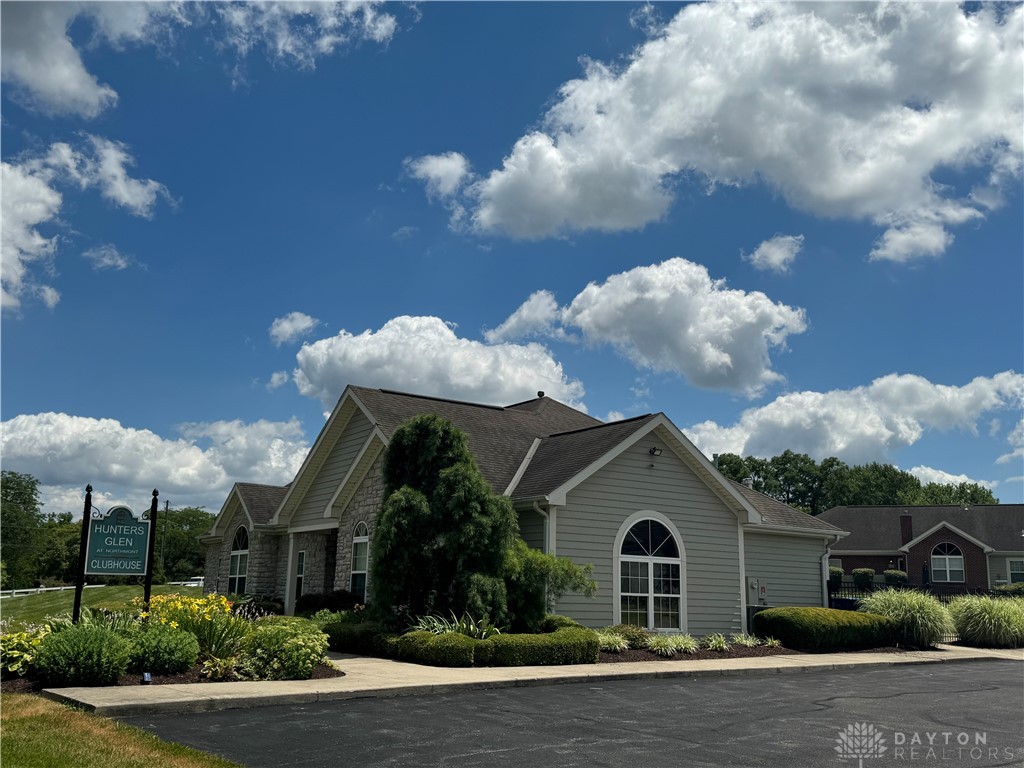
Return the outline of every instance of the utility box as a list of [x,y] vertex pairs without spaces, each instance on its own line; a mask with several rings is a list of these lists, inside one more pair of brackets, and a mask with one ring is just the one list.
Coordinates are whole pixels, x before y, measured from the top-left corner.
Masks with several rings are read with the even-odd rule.
[[768,585],[766,580],[758,578],[748,578],[748,585],[747,606],[764,606],[768,605]]

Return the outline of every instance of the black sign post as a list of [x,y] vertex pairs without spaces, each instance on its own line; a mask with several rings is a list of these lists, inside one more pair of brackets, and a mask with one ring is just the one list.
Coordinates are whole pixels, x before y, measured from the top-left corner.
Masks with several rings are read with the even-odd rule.
[[76,587],[72,617],[73,623],[77,623],[80,617],[82,597],[85,580],[85,570],[87,554],[87,546],[89,525],[92,509],[92,486],[87,484],[83,514],[79,558],[76,580]]
[[143,610],[148,612],[151,594],[153,576],[155,545],[158,514],[158,490],[154,489],[152,493],[152,500],[148,518],[150,523],[148,549],[147,566],[144,583],[144,606]]

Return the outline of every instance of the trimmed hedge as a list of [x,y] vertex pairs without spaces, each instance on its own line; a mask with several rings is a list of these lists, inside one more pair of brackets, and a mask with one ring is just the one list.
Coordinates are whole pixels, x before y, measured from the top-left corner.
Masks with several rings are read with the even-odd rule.
[[862,590],[867,590],[871,588],[874,582],[875,570],[870,568],[857,568],[852,570],[853,583]]
[[337,652],[365,655],[389,655],[383,653],[382,643],[387,634],[381,624],[374,622],[357,623],[349,621],[341,621],[328,624],[321,630],[328,635],[330,649]]
[[841,585],[844,574],[843,568],[834,566],[829,566],[829,575],[828,579],[829,585],[835,589],[838,589]]
[[540,633],[550,633],[562,628],[583,626],[579,622],[565,615],[553,614],[547,614],[540,624]]
[[477,666],[501,666],[553,665],[597,663],[599,654],[599,640],[595,631],[579,626],[561,628],[552,633],[534,635],[520,634],[497,635],[482,641],[477,641]]
[[422,630],[404,634],[389,644],[396,654],[399,660],[434,666],[457,667],[469,667],[474,665],[474,650],[479,641],[458,633],[435,634]]
[[752,631],[758,636],[775,638],[788,648],[811,651],[828,651],[880,647],[894,645],[897,635],[897,626],[892,620],[871,614],[816,607],[784,607],[763,610],[754,615]]
[[301,595],[296,599],[295,608],[295,614],[303,616],[307,616],[324,609],[335,612],[351,610],[363,602],[350,592],[342,589],[327,593],[310,593]]
[[887,585],[891,585],[902,586],[908,584],[908,575],[905,571],[896,569],[890,569],[883,572],[884,580]]

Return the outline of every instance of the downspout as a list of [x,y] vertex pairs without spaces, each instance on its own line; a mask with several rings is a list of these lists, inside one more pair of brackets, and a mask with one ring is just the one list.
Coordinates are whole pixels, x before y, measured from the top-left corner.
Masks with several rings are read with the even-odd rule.
[[550,530],[550,519],[548,513],[541,508],[538,501],[533,501],[533,510],[538,513],[544,520],[544,553],[550,553],[550,543],[551,539]]
[[828,562],[831,544],[835,543],[839,540],[838,537],[834,539],[826,539],[824,546],[824,552],[821,558],[822,594],[822,607],[829,607],[828,592],[828,583],[829,577]]

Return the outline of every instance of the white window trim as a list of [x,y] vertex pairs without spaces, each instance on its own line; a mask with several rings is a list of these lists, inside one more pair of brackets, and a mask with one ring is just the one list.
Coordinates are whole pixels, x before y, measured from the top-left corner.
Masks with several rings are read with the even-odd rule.
[[1007,583],[1009,584],[1018,583],[1013,580],[1014,574],[1020,574],[1021,578],[1021,581],[1024,581],[1024,559],[1016,558],[1007,558]]
[[[930,557],[931,561],[931,582],[936,583],[966,583],[965,557],[962,548],[952,542],[941,542],[933,547]],[[944,543],[955,548],[961,555],[943,554],[935,554],[936,550]],[[950,572],[955,570],[964,575],[959,579],[950,579]],[[960,568],[951,568],[951,561],[959,560]],[[944,573],[945,578],[938,578],[937,573]],[[943,565],[942,569],[938,567],[940,561]]]
[[[680,581],[680,627],[676,629],[664,629],[658,631],[687,633],[688,627],[687,594],[688,586],[685,549],[682,538],[673,522],[663,514],[653,510],[641,510],[627,517],[620,527],[616,535],[612,552],[613,564],[613,624],[621,623],[621,572],[620,564],[622,560],[636,560],[631,556],[620,555],[623,542],[630,529],[638,522],[649,519],[659,522],[667,528],[673,537],[679,551]],[[640,558],[641,561],[651,562],[666,559],[662,558]],[[677,562],[674,558],[666,562]]]
[[[230,594],[246,594],[245,590],[248,585],[248,578],[247,573],[248,569],[249,543],[250,538],[248,529],[243,525],[236,528],[232,538],[231,546],[232,548],[229,553],[228,589]],[[239,574],[232,574],[237,555],[240,561],[241,555],[245,555],[246,561],[245,573]],[[245,530],[246,536],[246,548],[237,550],[233,548],[237,537],[239,530]],[[233,580],[236,586],[239,578],[244,580],[243,590],[240,592],[236,592],[231,589]]]
[[[350,568],[349,589],[352,591],[354,576],[358,574],[364,575],[364,593],[361,599],[365,602],[368,597],[366,587],[368,583],[369,549],[369,529],[365,522],[361,521],[355,525],[353,531],[352,548],[350,560]],[[366,570],[355,570],[355,554],[356,544],[366,543],[367,547],[366,558],[367,556]],[[360,525],[367,531],[367,535],[355,535],[355,531],[359,531]]]

